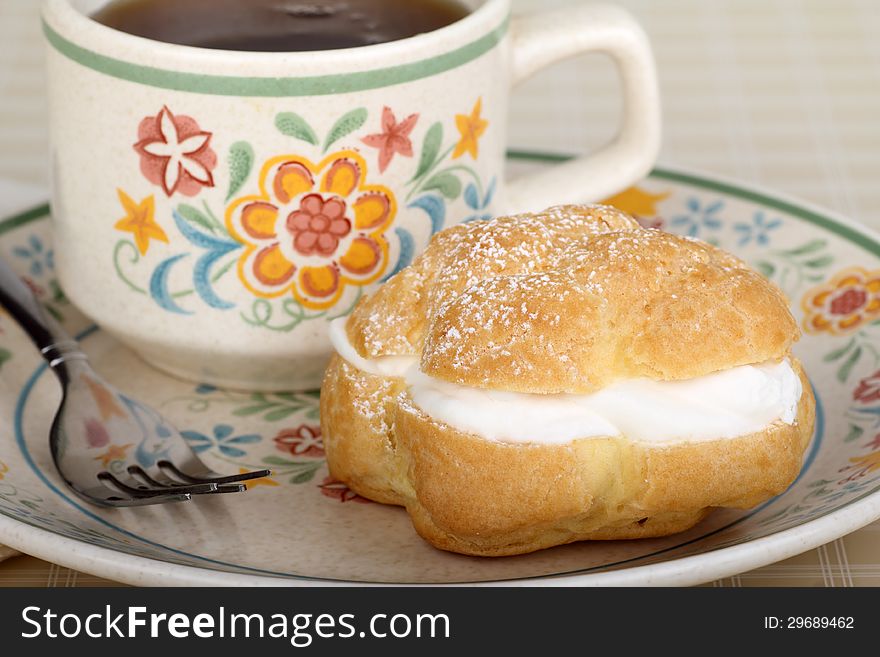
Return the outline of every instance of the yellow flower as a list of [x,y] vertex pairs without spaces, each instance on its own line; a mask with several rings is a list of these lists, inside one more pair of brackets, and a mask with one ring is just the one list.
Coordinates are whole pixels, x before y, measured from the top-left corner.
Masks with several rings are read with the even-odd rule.
[[357,152],[346,150],[331,154],[316,164],[299,155],[281,155],[264,163],[259,180],[260,194],[237,198],[226,210],[226,223],[231,236],[246,246],[238,262],[238,277],[252,293],[260,297],[271,298],[290,293],[305,307],[318,310],[332,307],[341,296],[346,285],[366,285],[378,279],[387,267],[388,245],[384,235],[396,216],[396,199],[386,186],[366,184],[368,170],[364,159]]
[[[267,486],[272,487],[281,485],[279,483],[268,476],[255,479],[247,480],[244,483],[248,490],[258,486]],[[239,474],[244,474],[248,472],[248,470],[244,468],[239,468]]]
[[615,207],[631,215],[645,217],[651,217],[658,214],[656,204],[670,196],[671,192],[666,192],[657,194],[653,194],[636,186],[633,186],[617,194],[602,201],[603,204],[610,205]]
[[118,220],[114,227],[118,230],[132,233],[139,252],[144,256],[147,252],[151,238],[165,243],[169,241],[165,231],[154,221],[154,197],[150,195],[137,203],[121,189],[117,189],[119,199],[125,211],[126,216]]
[[869,473],[874,471],[880,469],[880,450],[860,457],[855,457],[850,459],[851,462],[856,463],[866,468]]
[[0,461],[0,480],[4,480],[3,479],[6,473],[8,473],[9,469],[7,465],[4,462]]
[[470,115],[457,114],[455,117],[457,128],[460,134],[460,139],[456,145],[452,157],[454,159],[459,158],[467,151],[475,161],[478,156],[478,140],[483,134],[488,126],[489,122],[481,118],[481,97],[477,99]]
[[108,467],[113,461],[124,460],[126,457],[127,450],[132,447],[132,444],[128,444],[121,446],[111,444],[105,453],[94,458],[94,460],[101,460],[103,467]]
[[802,298],[801,306],[805,312],[803,323],[804,329],[809,333],[817,333],[826,332],[834,334],[842,334],[853,330],[864,323],[880,317],[880,270],[867,271],[860,267],[850,267],[838,273],[828,282],[808,290]]
[[875,451],[864,455],[848,459],[853,465],[847,467],[846,470],[856,470],[856,477],[866,475],[880,469],[880,451]]

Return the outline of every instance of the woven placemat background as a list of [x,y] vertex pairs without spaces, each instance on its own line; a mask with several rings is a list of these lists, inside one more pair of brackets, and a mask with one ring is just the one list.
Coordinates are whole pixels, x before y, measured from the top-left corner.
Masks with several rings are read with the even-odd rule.
[[[710,173],[724,174],[802,197],[880,229],[880,118],[880,3],[873,0],[622,0],[619,4],[634,12],[652,39],[660,73],[664,115],[664,141],[660,161]],[[511,112],[510,144],[517,148],[567,152],[592,149],[612,135],[620,109],[617,79],[607,60],[598,56],[575,59],[547,70],[517,88]],[[29,0],[0,0],[0,177],[44,186],[47,178],[41,35],[37,16],[39,3]],[[844,586],[880,584],[880,524],[874,524],[839,540],[786,561],[720,581],[716,585]],[[0,563],[0,585],[77,586],[101,584],[102,580],[29,557],[17,557]],[[577,0],[513,0],[518,11],[573,5]]]

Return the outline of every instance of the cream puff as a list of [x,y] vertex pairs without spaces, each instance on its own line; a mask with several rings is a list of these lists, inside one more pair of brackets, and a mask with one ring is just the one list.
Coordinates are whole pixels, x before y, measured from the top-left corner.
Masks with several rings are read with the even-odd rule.
[[436,547],[469,555],[514,555],[580,540],[657,537],[689,529],[716,507],[748,508],[785,490],[798,474],[813,429],[815,404],[808,380],[790,348],[800,335],[781,290],[736,258],[707,243],[641,227],[628,215],[606,206],[559,206],[545,211],[463,224],[436,234],[423,254],[330,328],[336,353],[327,370],[321,393],[321,424],[330,473],[365,498],[406,507],[419,534]]

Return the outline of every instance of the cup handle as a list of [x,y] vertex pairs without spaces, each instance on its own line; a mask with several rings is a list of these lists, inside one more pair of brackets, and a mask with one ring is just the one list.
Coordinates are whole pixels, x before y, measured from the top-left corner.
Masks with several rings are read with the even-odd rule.
[[512,24],[512,84],[516,85],[550,64],[582,53],[601,52],[610,55],[615,62],[622,79],[624,113],[620,131],[609,144],[594,153],[557,165],[548,171],[508,181],[507,210],[511,212],[536,211],[558,204],[599,200],[613,194],[647,174],[655,162],[660,146],[660,105],[655,65],[647,36],[631,15],[618,7],[597,4],[515,17]]

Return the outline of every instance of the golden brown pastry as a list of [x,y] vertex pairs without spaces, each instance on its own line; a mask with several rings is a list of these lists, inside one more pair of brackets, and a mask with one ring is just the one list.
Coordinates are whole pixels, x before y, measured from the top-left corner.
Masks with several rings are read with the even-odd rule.
[[640,227],[629,215],[605,206],[559,206],[545,211],[460,225],[437,234],[423,254],[330,328],[338,352],[326,372],[321,394],[322,431],[331,474],[365,497],[406,507],[419,534],[438,548],[473,555],[513,555],[579,540],[654,537],[689,529],[715,507],[749,507],[783,491],[796,477],[814,426],[814,398],[800,364],[790,353],[799,331],[781,291],[738,259],[706,243]]

